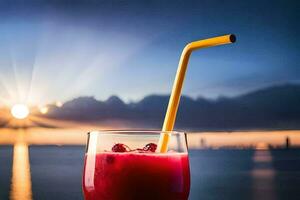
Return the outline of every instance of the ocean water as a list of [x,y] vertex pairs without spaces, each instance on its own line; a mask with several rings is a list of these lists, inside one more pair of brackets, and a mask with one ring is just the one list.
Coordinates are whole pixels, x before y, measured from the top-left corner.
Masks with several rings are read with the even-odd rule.
[[[271,151],[267,150],[190,150],[191,178],[192,182],[191,187],[190,200],[197,200],[202,199],[206,200],[259,199],[269,200],[286,199],[299,199],[300,195],[299,184],[300,186],[300,150],[294,149],[288,150],[275,150]],[[85,146],[39,146],[35,145],[29,147],[33,199],[40,199],[44,200],[61,199],[83,199],[81,188],[81,179]],[[10,186],[12,159],[12,146],[0,146],[0,199],[8,199]]]
[[13,150],[12,146],[0,146],[0,199],[7,199],[9,195],[10,185],[11,180],[12,164]]

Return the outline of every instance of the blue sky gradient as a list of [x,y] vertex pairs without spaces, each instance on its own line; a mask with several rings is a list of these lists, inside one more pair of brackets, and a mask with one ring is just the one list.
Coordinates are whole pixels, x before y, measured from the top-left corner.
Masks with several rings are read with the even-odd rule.
[[222,95],[232,96],[262,87],[289,82],[299,82],[300,78],[298,33],[299,5],[298,1],[231,1],[219,1],[215,0],[197,1],[66,1],[49,1],[9,1],[0,3],[0,99],[2,103],[26,102],[30,104],[46,104],[57,100],[64,101],[77,96],[92,95],[99,99],[105,99],[112,95],[117,95],[126,101],[137,100],[149,94],[170,94],[180,54],[186,43],[195,40],[230,33],[236,34],[237,40],[236,44],[201,50],[192,54],[183,93],[195,97],[202,96],[214,98]]

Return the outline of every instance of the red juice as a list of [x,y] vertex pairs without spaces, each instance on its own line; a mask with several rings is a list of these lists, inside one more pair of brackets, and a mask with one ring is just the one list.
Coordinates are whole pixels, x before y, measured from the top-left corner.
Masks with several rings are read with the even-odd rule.
[[159,200],[187,200],[188,198],[190,186],[190,175],[188,153],[142,153],[128,152],[122,153],[108,152],[104,152],[93,155],[86,155],[83,177],[83,187],[84,195],[86,200]]

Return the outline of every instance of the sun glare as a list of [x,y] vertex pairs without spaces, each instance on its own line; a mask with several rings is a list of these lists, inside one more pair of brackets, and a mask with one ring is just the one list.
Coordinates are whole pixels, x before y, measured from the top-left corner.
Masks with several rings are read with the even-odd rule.
[[26,105],[22,104],[18,104],[14,105],[11,109],[11,113],[13,117],[18,119],[22,119],[26,118],[29,114],[29,109]]
[[42,107],[41,109],[40,107],[40,112],[43,114],[47,114],[48,112],[48,107]]

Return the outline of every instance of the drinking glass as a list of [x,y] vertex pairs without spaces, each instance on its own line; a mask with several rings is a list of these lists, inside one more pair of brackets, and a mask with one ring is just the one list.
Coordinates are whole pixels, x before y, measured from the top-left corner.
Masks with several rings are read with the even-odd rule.
[[186,133],[173,131],[163,133],[171,135],[168,145],[168,151],[164,153],[155,152],[155,147],[158,143],[161,131],[129,131],[95,131],[88,133],[88,138],[84,164],[83,177],[82,181],[85,200],[151,200],[187,200],[189,195],[190,185],[190,174]]

